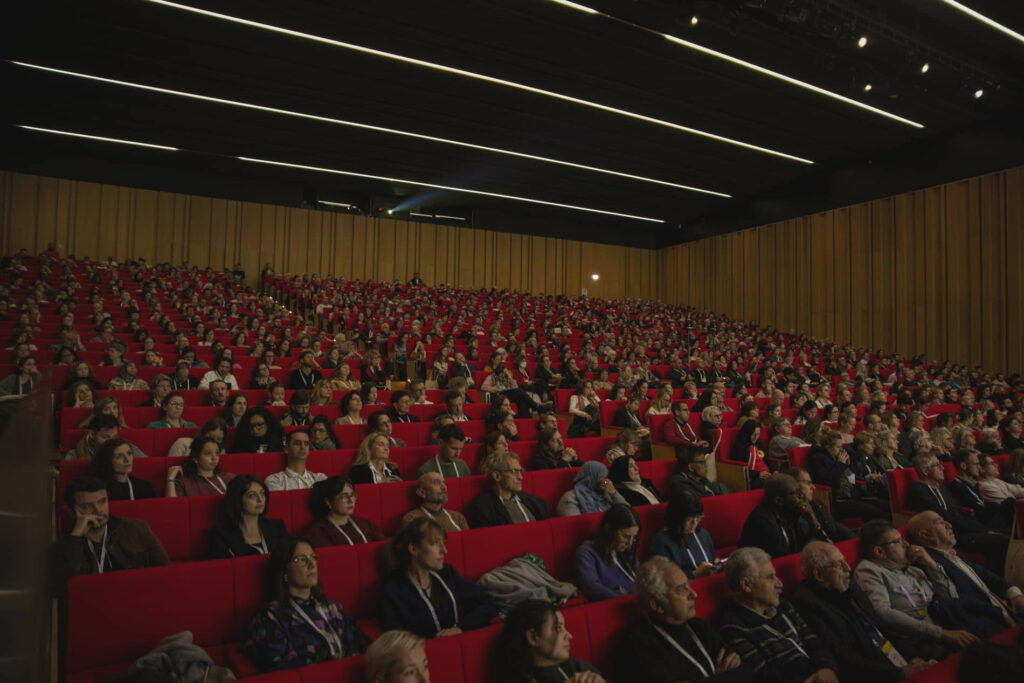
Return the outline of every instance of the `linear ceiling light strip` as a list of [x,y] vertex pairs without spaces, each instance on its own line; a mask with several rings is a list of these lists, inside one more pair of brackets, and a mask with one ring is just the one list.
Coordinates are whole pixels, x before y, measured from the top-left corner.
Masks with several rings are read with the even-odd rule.
[[92,135],[60,130],[24,125],[17,125],[21,128],[35,131],[94,140],[122,144],[169,151],[181,151],[176,147],[166,146],[129,140]]
[[159,87],[26,63],[14,61],[16,65],[58,74],[186,98],[239,107],[281,115],[390,134],[484,151],[606,174],[638,181],[652,183],[725,198],[731,198],[729,194],[698,187],[681,184],[643,176],[551,158],[418,133],[294,111]]
[[812,160],[669,121],[532,86],[470,71],[337,40],[271,25],[164,0],[145,0],[145,1],[226,21],[359,52],[422,67],[430,68],[447,73],[471,78],[561,100],[703,137],[727,144],[805,164],[814,164]]
[[554,207],[576,210],[654,223],[663,224],[665,220],[648,217],[592,208],[519,196],[423,182],[378,175],[360,173],[342,170],[240,156],[236,158],[244,161],[297,169],[384,181],[388,182],[499,198]]
[[655,30],[585,6],[562,0],[552,0],[552,2],[570,7],[591,14],[595,14],[610,20],[666,39],[676,44],[701,53],[785,82],[864,110],[919,129],[924,128],[923,124],[897,115],[856,100],[744,60],[669,34],[665,34]]
[[941,2],[952,7],[965,14],[1013,38],[1024,43],[1024,35],[1015,31],[964,5],[954,0],[938,0]]

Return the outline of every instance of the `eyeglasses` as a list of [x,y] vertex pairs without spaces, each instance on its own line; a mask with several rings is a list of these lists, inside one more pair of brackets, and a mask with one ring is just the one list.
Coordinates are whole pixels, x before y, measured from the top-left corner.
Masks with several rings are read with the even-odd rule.
[[266,422],[250,422],[250,426],[251,428],[255,428],[266,427],[267,426]]
[[904,539],[903,540],[902,536],[891,540],[879,543],[877,547],[882,547],[890,545],[898,544],[902,543]]
[[318,562],[317,557],[314,553],[313,555],[300,555],[296,556],[292,559],[292,563],[304,568],[312,566]]
[[513,474],[511,475],[516,476],[521,476],[524,474],[525,470],[521,468],[515,469],[509,468],[499,470],[500,472]]
[[179,408],[184,408],[186,403],[182,402],[170,402],[169,404],[168,402],[168,407]]
[[358,496],[356,493],[342,493],[344,494],[339,494],[335,497],[346,502],[353,502],[357,500]]

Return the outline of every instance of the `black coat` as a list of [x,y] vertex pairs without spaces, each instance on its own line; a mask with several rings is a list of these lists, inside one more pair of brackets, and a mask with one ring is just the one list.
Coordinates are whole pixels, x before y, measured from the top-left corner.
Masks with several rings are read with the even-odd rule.
[[445,564],[433,579],[430,600],[437,618],[436,623],[429,607],[406,572],[397,571],[389,576],[382,587],[379,608],[380,625],[383,630],[404,629],[426,638],[435,637],[438,631],[458,625],[464,631],[480,628],[487,625],[498,612],[497,607],[488,593],[474,583],[464,578],[449,564]]
[[907,509],[917,512],[930,511],[935,511],[952,525],[955,535],[984,533],[988,530],[986,526],[964,510],[945,485],[938,485],[938,491],[946,505],[941,504],[926,484],[919,480],[911,484],[907,489],[906,502]]
[[790,599],[809,625],[837,659],[844,683],[894,683],[903,679],[903,674],[873,642],[866,622],[871,620],[855,600],[854,585],[845,593],[829,590],[810,579],[805,579]]
[[[211,529],[209,541],[209,558],[214,559],[222,559],[260,554],[260,551],[245,542],[241,528],[238,524],[230,523]],[[261,518],[258,523],[259,527],[267,546],[268,551],[272,551],[275,545],[288,537],[288,532],[282,520],[267,518]]]
[[[470,503],[467,516],[473,528],[507,525],[513,523],[511,518],[504,505],[493,490],[483,492]],[[518,498],[523,505],[537,521],[548,519],[549,515],[547,503],[541,498],[526,493],[517,493]]]

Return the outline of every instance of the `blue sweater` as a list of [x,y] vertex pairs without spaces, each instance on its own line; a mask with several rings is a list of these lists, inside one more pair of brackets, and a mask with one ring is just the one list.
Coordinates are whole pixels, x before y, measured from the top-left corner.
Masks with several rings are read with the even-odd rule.
[[[628,575],[616,562],[606,563],[592,542],[588,541],[578,547],[575,554],[576,575],[579,587],[588,601],[594,602],[618,597],[633,593],[633,576]],[[636,568],[620,557],[618,562],[635,575]]]
[[711,536],[705,529],[701,528],[696,533],[686,536],[684,544],[679,543],[674,535],[665,530],[660,531],[653,537],[650,548],[650,554],[664,556],[682,568],[689,578],[693,578],[694,571],[698,565],[705,561],[714,563],[715,557],[715,552]]

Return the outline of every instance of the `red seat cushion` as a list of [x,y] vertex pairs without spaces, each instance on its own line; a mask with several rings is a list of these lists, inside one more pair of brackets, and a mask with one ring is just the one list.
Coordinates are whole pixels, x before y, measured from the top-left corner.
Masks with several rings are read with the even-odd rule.
[[116,517],[141,519],[146,521],[160,542],[168,556],[174,563],[194,559],[202,559],[193,556],[189,534],[189,506],[187,498],[154,498],[131,501],[114,501],[110,503],[110,514]]
[[[461,533],[464,550],[464,576],[472,581],[478,580],[481,575],[524,553],[531,553],[543,559],[550,574],[554,563],[554,551],[550,527],[545,521],[507,525],[496,530],[492,528],[472,529]],[[495,542],[496,538],[500,538],[500,542]]]

